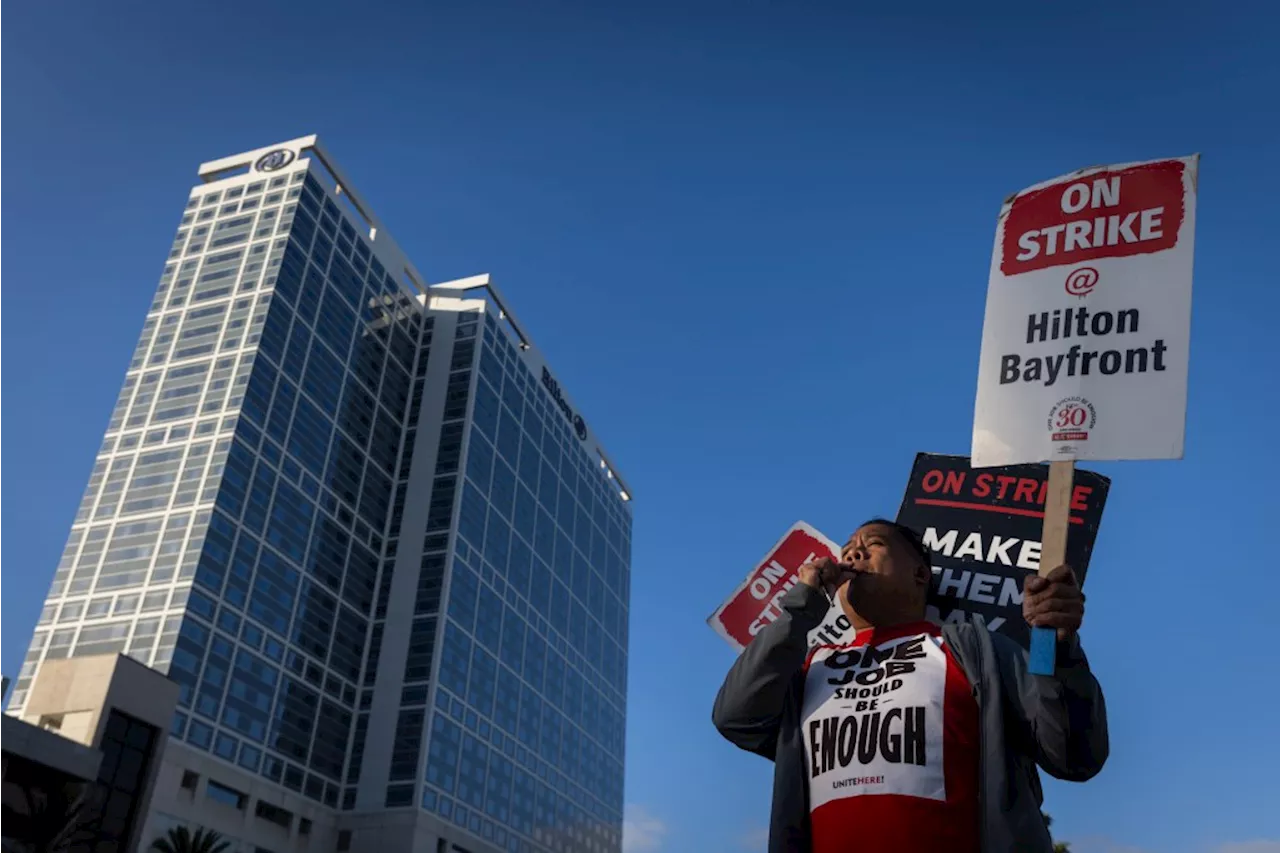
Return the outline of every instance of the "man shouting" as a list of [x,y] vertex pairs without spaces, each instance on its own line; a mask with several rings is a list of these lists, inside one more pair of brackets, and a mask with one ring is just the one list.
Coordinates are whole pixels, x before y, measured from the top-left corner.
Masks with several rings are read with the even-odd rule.
[[[1051,853],[1052,842],[1040,810],[1042,797],[1037,765],[1057,778],[1083,782],[1101,771],[1109,750],[1104,701],[1078,640],[1085,600],[1068,565],[1059,566],[1045,577],[1029,576],[1024,585],[1024,615],[1031,625],[1057,629],[1057,662],[1054,676],[1029,675],[1026,651],[1007,638],[989,633],[981,622],[937,626],[924,618],[931,573],[928,551],[912,530],[879,518],[860,527],[842,550],[840,562],[824,558],[800,568],[799,581],[784,597],[781,616],[758,633],[729,671],[714,704],[713,721],[724,738],[775,763],[769,853]],[[806,638],[828,612],[833,594],[857,632],[849,645],[808,647]]]

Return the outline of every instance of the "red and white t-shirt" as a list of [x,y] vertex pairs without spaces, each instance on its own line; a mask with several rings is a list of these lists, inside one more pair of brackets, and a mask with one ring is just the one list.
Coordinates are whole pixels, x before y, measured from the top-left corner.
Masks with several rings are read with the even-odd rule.
[[852,644],[818,647],[809,654],[801,722],[808,767],[813,853],[978,853],[978,711],[969,683],[932,623],[921,622],[858,632]]

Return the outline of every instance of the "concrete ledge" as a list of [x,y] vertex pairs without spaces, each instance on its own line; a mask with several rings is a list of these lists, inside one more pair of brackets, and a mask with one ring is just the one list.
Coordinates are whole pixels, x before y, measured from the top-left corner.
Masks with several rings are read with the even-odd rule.
[[3,752],[18,756],[31,762],[44,765],[81,780],[91,781],[96,779],[102,755],[98,750],[4,714],[0,719],[0,741],[3,747]]

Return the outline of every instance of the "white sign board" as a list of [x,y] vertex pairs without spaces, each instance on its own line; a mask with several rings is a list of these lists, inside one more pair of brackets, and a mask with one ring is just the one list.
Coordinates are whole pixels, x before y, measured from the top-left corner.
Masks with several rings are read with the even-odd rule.
[[990,273],[980,361],[971,456],[974,467],[1066,460],[1181,458],[1184,439],[1198,157],[1089,168],[1027,188],[1007,200],[1000,213]]

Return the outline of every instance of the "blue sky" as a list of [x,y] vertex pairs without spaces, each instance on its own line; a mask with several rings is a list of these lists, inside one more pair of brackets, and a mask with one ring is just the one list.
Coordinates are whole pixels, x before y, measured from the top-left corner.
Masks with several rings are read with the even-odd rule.
[[432,280],[493,273],[636,492],[627,789],[634,850],[758,852],[769,800],[770,766],[721,742],[709,723],[710,703],[732,656],[703,619],[788,524],[801,517],[840,538],[865,516],[895,512],[915,452],[968,450],[985,284],[997,209],[1008,192],[1084,165],[1202,153],[1186,460],[1095,466],[1115,479],[1090,574],[1084,638],[1109,701],[1113,750],[1107,769],[1088,785],[1048,784],[1048,808],[1077,853],[1263,853],[1280,849],[1274,583],[1270,555],[1276,500],[1277,281],[1277,13],[1263,5],[918,4],[914,13],[851,13],[846,3],[484,3],[384,5],[249,3],[190,4],[27,3],[7,5],[3,35],[4,108],[3,519],[3,667],[17,672],[198,162],[316,131],[417,266]]

